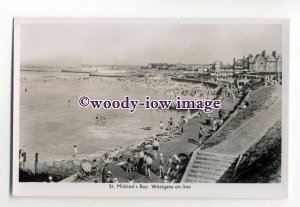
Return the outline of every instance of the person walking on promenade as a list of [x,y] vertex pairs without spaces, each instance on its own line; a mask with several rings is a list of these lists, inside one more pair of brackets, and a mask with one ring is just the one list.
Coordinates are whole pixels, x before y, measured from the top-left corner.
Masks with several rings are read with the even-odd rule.
[[133,158],[133,171],[137,171],[138,169],[139,158],[138,157],[136,153]]
[[167,171],[167,175],[169,175],[171,171],[172,167],[172,157],[170,156],[167,163],[168,170]]
[[111,171],[108,171],[107,173],[105,182],[108,183],[113,183],[112,175]]
[[159,142],[157,139],[158,138],[155,138],[153,144],[153,148],[155,160],[157,157],[157,155],[159,148],[160,143]]
[[147,156],[146,165],[146,177],[148,175],[151,180],[151,169],[153,160],[152,160],[151,156]]
[[164,122],[160,121],[160,133],[164,132],[163,131],[163,123]]
[[145,154],[143,161],[143,167],[144,175],[147,176],[147,161],[148,155]]
[[179,123],[180,127],[180,131],[182,135],[183,134],[184,128],[184,120],[182,116]]
[[143,165],[144,163],[144,159],[145,155],[143,150],[141,150],[139,154],[139,158],[138,169],[139,172],[142,172]]
[[23,153],[21,148],[19,151],[19,168],[22,169],[23,169]]
[[212,126],[214,133],[217,129],[217,121],[218,123],[217,119],[213,118],[212,122]]
[[174,130],[173,129],[173,121],[171,116],[170,118],[170,131]]
[[210,114],[207,114],[206,121],[206,125],[210,125],[211,123],[211,119]]
[[73,157],[76,157],[78,152],[77,146],[75,144],[74,147],[74,152]]
[[23,145],[22,151],[21,155],[22,153],[22,166],[23,170],[26,170],[26,160],[27,162],[26,158],[26,154],[27,156],[26,151],[26,147],[27,146]]
[[164,176],[164,167],[165,163],[163,155],[163,153],[160,153],[160,160],[159,169],[160,177],[163,178]]
[[202,126],[200,126],[198,134],[199,144],[199,146],[201,146],[203,142],[203,136],[205,132]]
[[127,159],[127,166],[126,173],[127,173],[131,174],[133,166],[133,159],[129,156]]
[[108,172],[108,163],[105,163],[105,165],[102,171],[102,183],[106,183],[106,179]]
[[224,112],[223,109],[220,109],[218,113],[219,117],[219,119],[222,119],[223,117]]

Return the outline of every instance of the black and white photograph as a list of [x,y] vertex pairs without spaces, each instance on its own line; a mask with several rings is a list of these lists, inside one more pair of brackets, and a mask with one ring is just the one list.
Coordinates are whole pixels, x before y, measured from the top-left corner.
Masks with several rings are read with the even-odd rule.
[[[14,49],[14,67],[13,174],[14,190],[19,195],[28,194],[21,186],[43,184],[43,193],[48,188],[62,190],[64,185],[78,190],[76,195],[82,193],[85,185],[103,189],[96,195],[118,196],[117,192],[139,191],[135,196],[151,196],[151,190],[158,196],[160,191],[164,190],[162,197],[172,196],[173,190],[185,191],[180,195],[190,197],[202,197],[196,193],[198,188],[216,189],[225,187],[229,184],[256,187],[266,183],[270,189],[285,186],[287,179],[286,167],[287,137],[283,135],[284,111],[284,76],[288,73],[287,40],[286,21],[276,20],[241,20],[219,21],[112,19],[25,19],[15,19]],[[172,191],[169,196],[165,189]]]

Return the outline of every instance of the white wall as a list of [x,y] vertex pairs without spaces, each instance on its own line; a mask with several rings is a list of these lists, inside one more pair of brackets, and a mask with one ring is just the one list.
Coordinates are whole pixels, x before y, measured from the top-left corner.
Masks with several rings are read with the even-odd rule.
[[[300,206],[299,198],[300,192],[300,136],[297,128],[300,123],[300,117],[299,110],[296,110],[298,101],[300,102],[299,92],[300,82],[296,79],[299,75],[300,57],[300,40],[299,36],[300,32],[300,1],[256,0],[255,1],[227,0],[218,1],[214,0],[195,0],[191,1],[177,0],[170,0],[166,1],[158,0],[136,0],[132,1],[126,0],[0,0],[0,113],[0,207],[13,206],[31,207],[38,206],[70,206],[74,207],[79,206],[130,206],[134,205],[143,206],[210,206],[228,206],[232,207],[249,206],[270,206],[274,207],[289,206]],[[12,29],[13,17],[143,17],[150,18],[154,17],[167,18],[265,18],[283,18],[290,19],[290,94],[291,100],[289,108],[290,112],[290,198],[287,200],[269,200],[265,199],[257,200],[239,200],[225,199],[227,200],[197,199],[188,200],[182,199],[123,199],[61,198],[17,198],[11,197],[9,193],[10,179],[10,110],[12,43]]]

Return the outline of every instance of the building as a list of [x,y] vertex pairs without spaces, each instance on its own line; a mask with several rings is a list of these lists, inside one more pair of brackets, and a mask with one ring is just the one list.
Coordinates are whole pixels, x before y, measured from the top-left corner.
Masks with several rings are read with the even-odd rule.
[[266,55],[265,50],[260,54],[257,54],[254,58],[253,57],[249,63],[249,68],[250,72],[282,72],[282,60],[281,56],[277,55],[275,50],[272,53],[272,55]]
[[225,78],[232,77],[234,72],[233,67],[232,65],[228,64],[224,65],[222,61],[218,61],[216,62],[215,62],[214,66],[214,70],[212,71],[211,76],[218,78]]
[[149,63],[148,66],[148,68],[152,69],[156,69],[167,70],[169,68],[169,64],[167,63]]
[[247,73],[249,70],[249,62],[248,58],[245,58],[244,55],[242,59],[237,59],[237,61],[234,57],[233,62],[233,69],[235,74]]
[[239,75],[239,77],[248,79],[259,79],[264,82],[268,82],[275,81],[280,82],[282,77],[282,60],[281,56],[277,55],[275,50],[273,51],[271,55],[266,55],[266,53],[264,49],[260,54],[256,54],[254,57],[252,54],[249,54],[247,58],[243,57],[243,59],[233,60],[234,66],[234,73]]

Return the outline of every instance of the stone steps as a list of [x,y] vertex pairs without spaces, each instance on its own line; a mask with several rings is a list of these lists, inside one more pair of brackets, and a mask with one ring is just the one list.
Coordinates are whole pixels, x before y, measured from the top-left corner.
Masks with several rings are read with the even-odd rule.
[[213,160],[208,160],[198,159],[196,158],[194,162],[194,164],[203,165],[214,166],[218,166],[227,168],[231,166],[233,164],[231,163],[226,163],[221,161]]
[[214,180],[210,180],[206,178],[198,178],[188,177],[186,180],[187,183],[215,183]]
[[190,170],[189,175],[189,177],[201,177],[213,180],[217,180],[224,174],[218,174],[220,175],[213,173],[209,173],[201,170],[201,171]]
[[237,161],[237,157],[229,155],[212,153],[208,153],[201,151],[199,151],[194,159],[190,165],[191,166],[184,182],[193,183],[208,183],[225,182],[225,183],[230,181],[233,173],[233,169]]
[[215,171],[220,171],[224,172],[231,166],[224,166],[212,164],[203,162],[204,163],[195,162],[194,163],[191,167],[191,170],[193,167],[193,169],[197,168],[206,169],[213,169]]
[[205,168],[207,166],[192,166],[191,170],[193,170],[193,172],[202,172],[204,173],[217,175],[221,176],[225,173],[223,172],[233,173],[233,170],[227,170],[225,169],[221,170],[219,169]]
[[234,156],[228,155],[224,155],[213,153],[209,153],[197,152],[197,157],[202,157],[215,159],[217,158],[219,160],[232,161],[233,163],[236,159],[236,157]]

